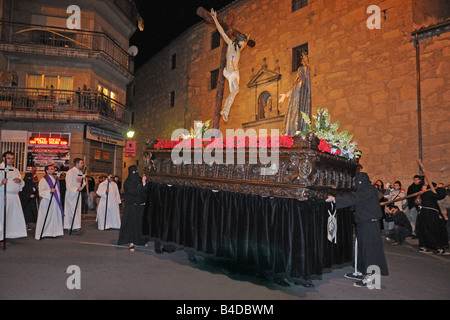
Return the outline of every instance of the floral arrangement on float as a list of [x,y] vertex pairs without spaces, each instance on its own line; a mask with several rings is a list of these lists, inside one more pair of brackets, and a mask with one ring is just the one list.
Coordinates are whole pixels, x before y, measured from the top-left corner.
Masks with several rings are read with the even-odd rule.
[[189,134],[182,134],[179,139],[171,140],[161,139],[157,139],[157,143],[152,146],[156,149],[172,149],[178,145],[184,148],[192,148],[196,149],[200,148],[204,149],[215,148],[234,148],[238,149],[243,148],[269,148],[274,147],[291,148],[294,143],[294,140],[292,136],[286,135],[278,137],[247,137],[249,136],[241,137],[221,138],[215,137],[211,139],[208,136],[208,131],[210,128],[211,119],[204,122],[196,122],[195,126],[189,130]]
[[317,111],[317,115],[313,116],[314,124],[307,114],[301,111],[302,117],[308,127],[308,129],[302,132],[295,133],[299,135],[304,139],[310,133],[316,135],[320,142],[318,148],[320,151],[340,156],[348,160],[357,160],[362,155],[361,151],[357,149],[357,143],[353,141],[353,134],[350,134],[348,130],[338,132],[340,124],[339,122],[331,123],[331,116],[326,108],[319,107]]
[[[192,148],[196,149],[223,148],[269,148],[273,147],[286,148],[291,148],[294,143],[294,136],[285,135],[277,137],[245,137],[219,138],[215,137],[211,139],[206,138],[210,129],[211,119],[204,122],[196,122],[193,128],[190,129],[189,134],[182,134],[179,139],[165,140],[167,139],[158,139],[152,148],[161,150],[164,149],[172,149],[178,145],[185,149]],[[357,143],[352,141],[353,135],[347,130],[338,133],[340,122],[331,123],[331,117],[326,108],[319,107],[316,115],[312,117],[313,123],[306,113],[301,112],[302,117],[308,127],[305,131],[296,133],[296,136],[300,136],[304,141],[312,132],[319,140],[318,149],[323,152],[328,153],[342,157],[348,160],[352,160],[356,161],[361,155],[361,151],[357,149]]]

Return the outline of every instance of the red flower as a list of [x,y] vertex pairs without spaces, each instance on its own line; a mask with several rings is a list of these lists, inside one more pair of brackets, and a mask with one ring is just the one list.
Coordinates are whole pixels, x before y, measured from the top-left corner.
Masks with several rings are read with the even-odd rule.
[[331,153],[331,147],[324,139],[320,139],[320,143],[318,147],[319,150],[323,152]]
[[287,135],[283,136],[282,136],[278,139],[280,139],[280,146],[283,147],[287,148],[291,148],[294,142],[293,138],[291,136]]

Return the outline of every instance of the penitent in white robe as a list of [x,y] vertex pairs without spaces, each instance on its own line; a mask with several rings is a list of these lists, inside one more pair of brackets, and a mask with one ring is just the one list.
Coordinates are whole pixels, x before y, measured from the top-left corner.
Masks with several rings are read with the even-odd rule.
[[[63,236],[64,233],[63,228],[63,220],[61,210],[56,200],[55,195],[57,194],[61,202],[61,196],[59,188],[55,186],[56,190],[52,198],[50,186],[44,177],[39,182],[39,194],[41,199],[38,212],[38,216],[36,224],[35,239],[38,240],[41,238],[41,232],[43,237],[52,237]],[[56,183],[56,179],[52,176],[50,177],[54,185]],[[44,224],[45,220],[45,227],[43,233],[42,230]],[[47,216],[47,219],[44,218]]]
[[[75,218],[73,224],[73,229],[81,229],[81,220],[82,198],[81,192],[77,191],[77,187],[78,188],[85,185],[84,178],[82,184],[76,180],[81,177],[82,173],[80,170],[74,167],[67,172],[65,180],[66,184],[66,189],[64,209],[65,214],[64,221],[64,229],[71,229],[73,221],[75,206],[77,210],[75,214]],[[79,197],[78,202],[77,206],[77,198]]]
[[[120,212],[119,205],[121,202],[120,194],[117,185],[114,181],[109,181],[109,192],[107,197],[106,189],[108,188],[108,180],[104,180],[99,186],[96,192],[99,197],[100,197],[100,201],[97,210],[97,216],[98,228],[99,230],[110,229],[120,229],[121,223],[120,216]],[[106,215],[106,227],[105,224],[105,213]],[[108,197],[108,201],[106,200]]]
[[[16,168],[8,167],[13,171],[7,171],[6,174],[7,181],[6,188],[6,238],[16,238],[27,237],[26,225],[20,199],[18,194],[22,189],[24,185],[23,179],[19,184],[12,180],[16,178],[22,179],[20,173]],[[0,240],[3,240],[4,226],[4,195],[5,185],[0,183]],[[0,171],[0,180],[5,179],[5,171]],[[0,164],[0,169],[5,169],[5,164],[4,162]]]

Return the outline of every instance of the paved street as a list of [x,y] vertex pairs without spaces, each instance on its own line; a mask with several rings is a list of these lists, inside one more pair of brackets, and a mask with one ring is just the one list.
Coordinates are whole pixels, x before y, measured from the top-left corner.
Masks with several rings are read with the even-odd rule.
[[[26,299],[65,300],[83,300],[87,299],[106,300],[114,299],[131,300],[142,299],[151,300],[314,300],[359,299],[363,300],[402,299],[450,299],[450,256],[419,253],[417,249],[417,240],[410,240],[402,246],[392,246],[385,241],[385,252],[389,268],[390,276],[381,277],[381,289],[356,288],[352,286],[352,281],[344,278],[344,274],[352,271],[352,267],[343,267],[324,274],[321,280],[313,281],[314,287],[308,288],[292,284],[288,287],[265,281],[251,275],[238,274],[203,257],[197,257],[197,263],[189,262],[185,251],[179,250],[173,253],[155,254],[152,241],[147,247],[140,247],[132,254],[126,247],[115,245],[118,237],[118,230],[100,231],[96,229],[95,214],[91,211],[82,221],[82,235],[66,235],[55,239],[45,238],[39,241],[34,239],[34,232],[30,232],[28,238],[9,240],[5,251],[0,250],[0,300]],[[77,273],[67,268],[74,265],[79,267],[79,280],[80,288],[69,289],[67,283],[73,286],[78,282],[72,281]]]

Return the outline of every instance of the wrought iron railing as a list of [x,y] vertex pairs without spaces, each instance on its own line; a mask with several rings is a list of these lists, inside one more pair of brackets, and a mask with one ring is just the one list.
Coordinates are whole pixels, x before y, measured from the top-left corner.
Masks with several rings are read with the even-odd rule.
[[43,47],[55,47],[60,48],[75,49],[83,51],[88,51],[101,52],[125,69],[132,73],[134,72],[132,63],[130,64],[129,56],[128,52],[121,48],[114,40],[104,33],[98,32],[74,29],[69,29],[37,25],[26,24],[11,22],[0,20],[0,43]]
[[127,125],[131,125],[131,111],[126,108],[126,106],[114,100],[99,92],[91,91],[58,90],[52,89],[22,88],[16,87],[0,87],[0,110],[4,109],[20,111],[40,112],[67,113],[96,114],[104,116],[111,120]]

